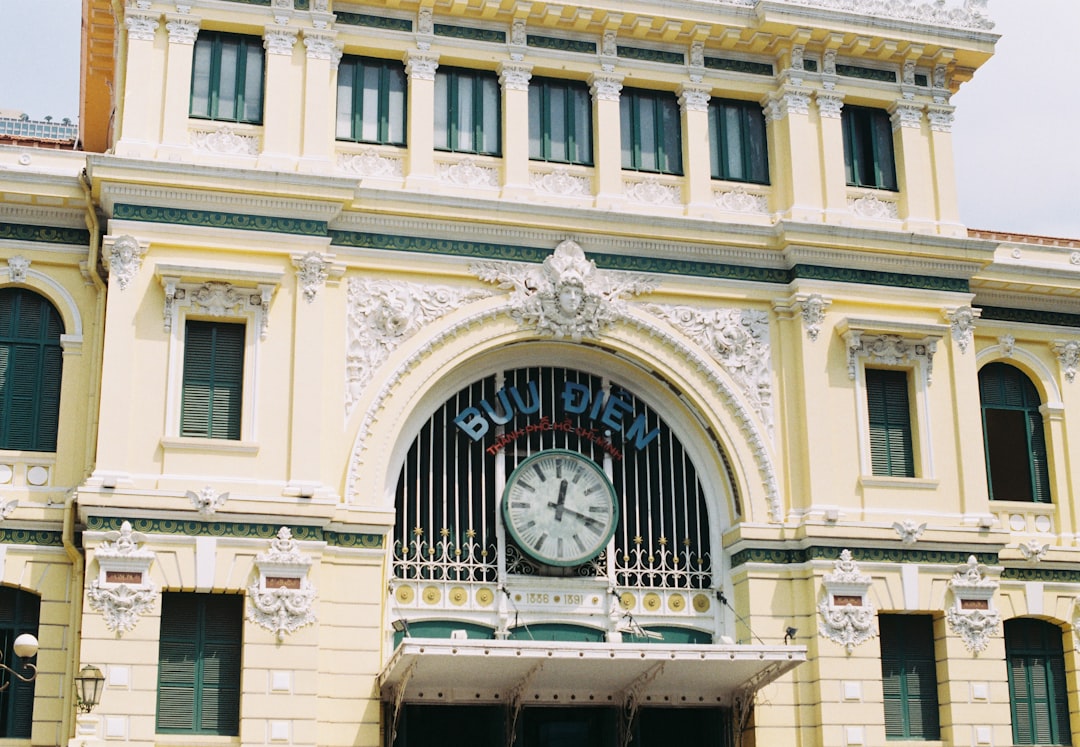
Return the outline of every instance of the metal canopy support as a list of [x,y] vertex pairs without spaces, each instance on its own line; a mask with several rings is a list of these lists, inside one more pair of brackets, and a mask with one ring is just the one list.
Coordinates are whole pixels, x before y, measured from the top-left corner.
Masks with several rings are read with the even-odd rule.
[[627,747],[632,740],[632,726],[640,705],[641,694],[648,685],[664,670],[665,662],[659,662],[647,671],[643,672],[623,690],[622,704],[625,718],[620,725],[622,732],[620,742],[623,747]]
[[393,707],[390,734],[390,747],[395,743],[397,735],[397,728],[405,695],[409,681],[420,659],[415,659],[408,666],[402,675],[401,680],[394,689],[393,698]]
[[757,691],[777,676],[778,670],[782,669],[781,664],[775,663],[755,674],[732,695],[732,706],[735,723],[734,733],[735,747],[742,747],[744,734],[748,726],[753,710]]
[[516,727],[522,706],[524,693],[533,680],[543,668],[544,662],[539,660],[522,679],[507,695],[509,714],[507,721],[507,730],[506,741],[507,747],[513,747],[516,740]]

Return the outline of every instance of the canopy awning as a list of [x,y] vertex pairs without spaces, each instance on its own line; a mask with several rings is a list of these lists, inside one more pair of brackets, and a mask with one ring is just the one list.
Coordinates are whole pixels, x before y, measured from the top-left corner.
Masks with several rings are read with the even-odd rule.
[[731,705],[734,696],[758,689],[806,661],[806,646],[591,643],[501,640],[404,638],[378,677],[382,699],[393,702],[462,703],[524,702],[596,705],[622,702],[631,692],[638,703],[660,705]]

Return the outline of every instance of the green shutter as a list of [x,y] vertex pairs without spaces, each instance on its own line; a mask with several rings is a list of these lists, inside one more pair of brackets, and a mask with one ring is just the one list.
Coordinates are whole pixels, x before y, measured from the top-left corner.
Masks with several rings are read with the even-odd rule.
[[888,739],[934,740],[940,739],[939,709],[937,694],[937,679],[932,620],[929,615],[880,615],[879,620],[886,734]]
[[910,410],[906,371],[875,369],[865,369],[872,470],[873,475],[911,477],[915,475]]
[[242,620],[242,597],[231,595],[212,595],[177,593],[167,593],[163,595],[159,658],[157,730],[163,733],[190,733],[237,735],[239,730],[240,671]]
[[245,328],[244,324],[188,321],[186,326],[181,417],[181,436],[239,440],[241,434],[242,395]]
[[888,113],[882,110],[856,106],[845,106],[841,114],[846,176],[848,186],[867,187],[895,191],[897,186],[892,128]]
[[1013,741],[1017,744],[1071,745],[1071,738],[1061,629],[1051,623],[1029,618],[1018,618],[1005,621],[1005,639],[1013,728]]
[[60,340],[63,329],[59,313],[46,299],[26,289],[5,289],[0,292],[0,448],[49,452],[56,451],[62,367],[62,351]]
[[261,38],[211,31],[200,31],[195,43],[189,112],[190,116],[215,120],[260,124],[262,120],[263,44]]
[[[14,639],[23,632],[38,635],[40,604],[40,598],[32,593],[9,587],[0,587],[0,652],[3,656],[3,662],[10,665],[21,674],[29,675],[23,668],[23,661],[15,656],[13,648]],[[6,689],[0,692],[0,738],[30,739],[32,729],[35,689],[35,682],[24,683],[6,672],[0,672],[0,684],[6,685]]]
[[[1013,473],[1019,476],[1024,469],[1023,458],[1017,452],[1022,446],[1011,450],[1012,444],[1027,444],[1027,470],[1031,493],[1016,495],[1017,490],[1009,491],[1009,499],[1028,499],[1043,503],[1051,503],[1048,455],[1039,393],[1029,378],[1018,369],[1005,363],[995,362],[984,366],[979,372],[979,384],[984,426],[984,444],[991,498],[995,498],[995,475]],[[1015,425],[1008,425],[1003,415],[1002,410],[1016,414]],[[988,417],[995,417],[1000,430],[995,431],[987,427]],[[996,463],[991,457],[996,453],[999,458]]]

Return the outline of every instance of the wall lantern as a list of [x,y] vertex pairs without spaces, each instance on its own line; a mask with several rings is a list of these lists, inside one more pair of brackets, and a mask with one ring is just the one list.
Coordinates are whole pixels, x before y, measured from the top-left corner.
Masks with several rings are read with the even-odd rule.
[[[21,660],[33,658],[38,653],[39,643],[35,636],[27,632],[16,637],[13,644],[13,649],[16,656]],[[36,666],[28,661],[24,662],[22,668],[31,671],[30,676],[23,676],[7,665],[0,662],[0,668],[10,673],[23,682],[31,682],[36,678],[37,674]],[[0,688],[1,692],[10,686],[10,680]]]
[[83,666],[79,673],[74,678],[77,694],[78,708],[81,713],[90,713],[99,702],[104,683],[104,676],[100,669],[93,665],[88,664]]

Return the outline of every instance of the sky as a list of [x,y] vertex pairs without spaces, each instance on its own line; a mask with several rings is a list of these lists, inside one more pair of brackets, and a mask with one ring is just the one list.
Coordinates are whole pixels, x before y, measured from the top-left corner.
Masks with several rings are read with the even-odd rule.
[[[953,132],[962,222],[972,228],[1080,239],[1080,191],[1076,184],[1080,169],[1080,93],[1074,75],[1074,30],[1080,27],[1080,0],[989,0],[989,13],[1002,37],[995,55],[951,101],[958,107]],[[6,72],[0,80],[0,109],[24,111],[33,118],[77,119],[81,0],[0,0],[0,68]],[[951,6],[963,0],[949,0]]]

